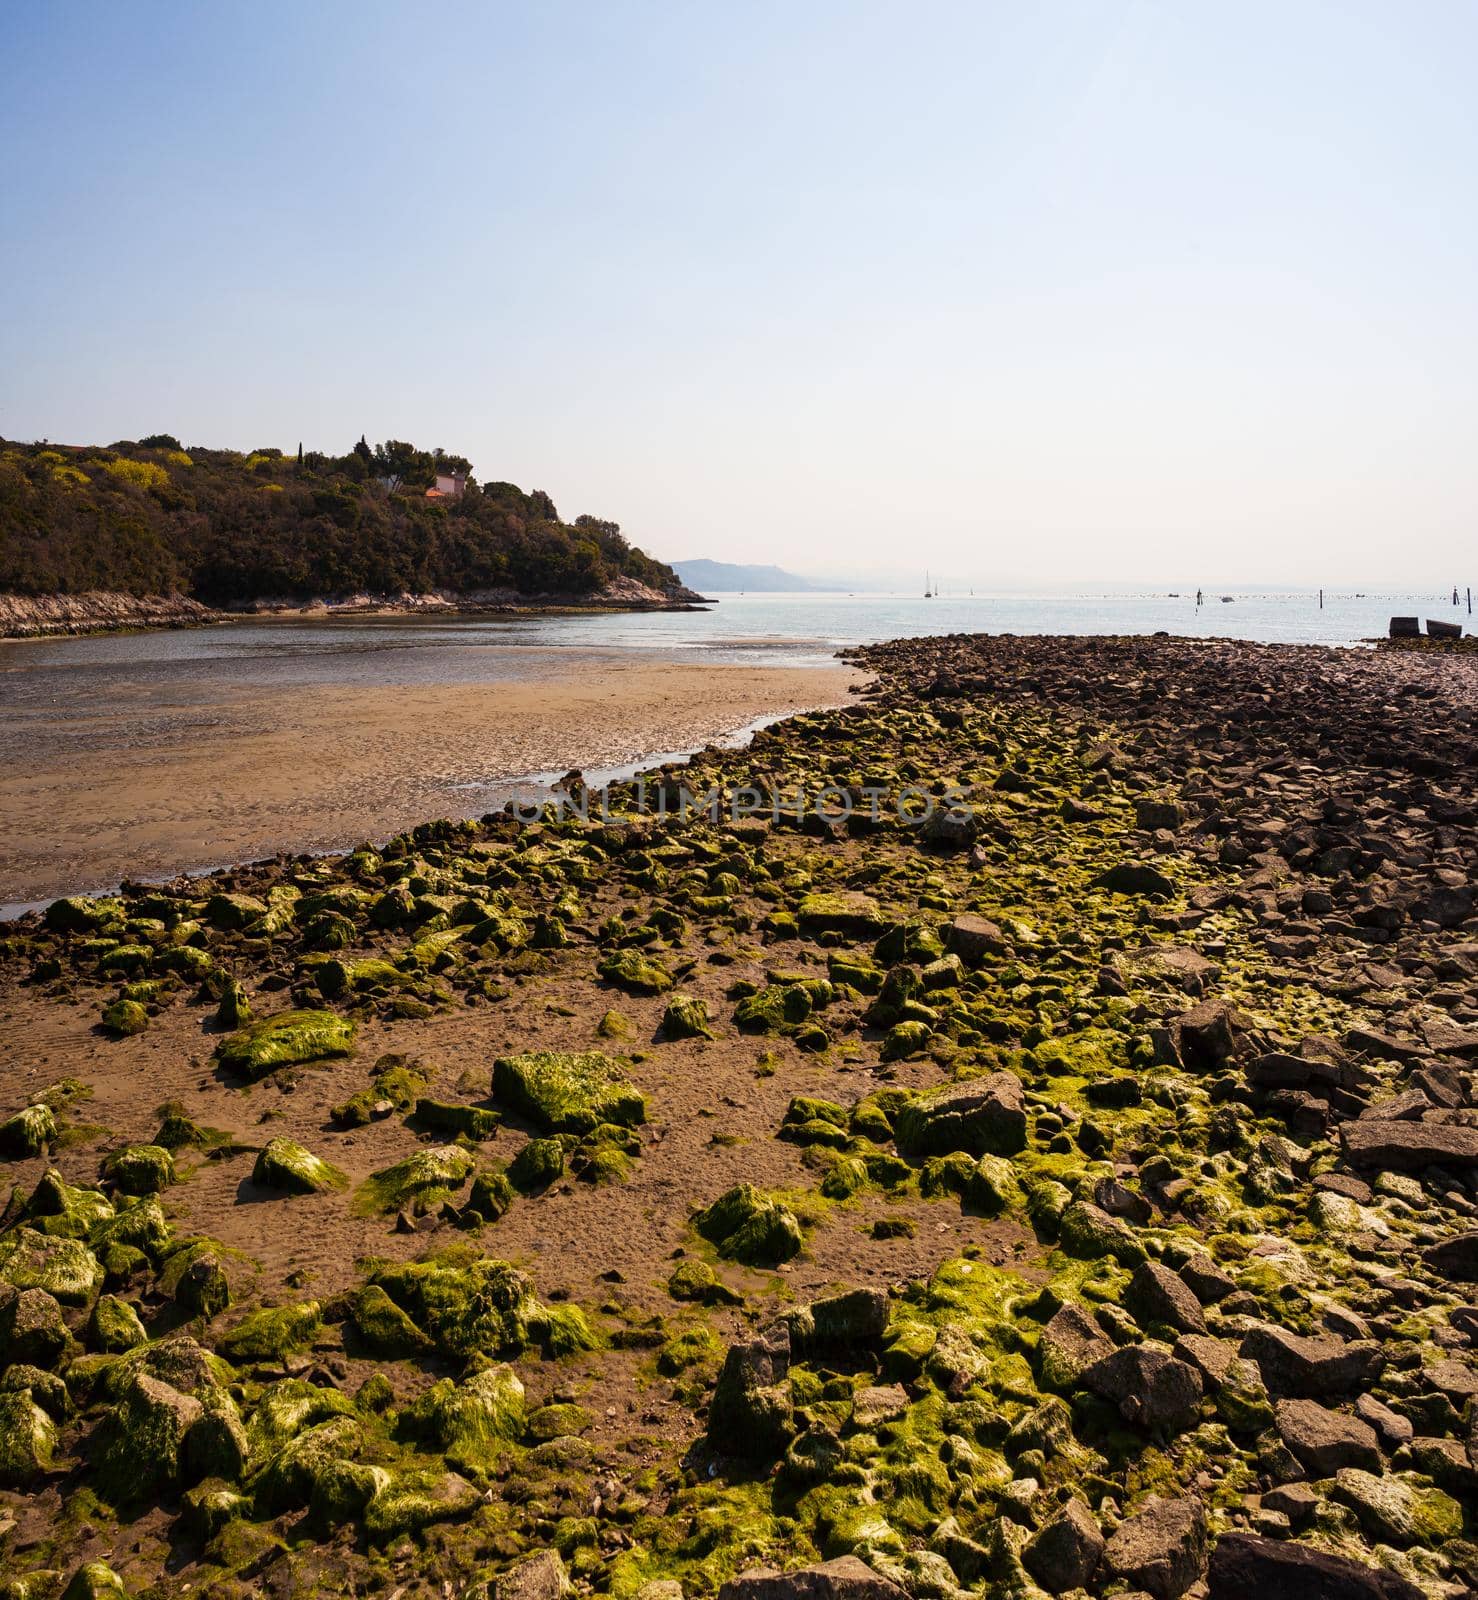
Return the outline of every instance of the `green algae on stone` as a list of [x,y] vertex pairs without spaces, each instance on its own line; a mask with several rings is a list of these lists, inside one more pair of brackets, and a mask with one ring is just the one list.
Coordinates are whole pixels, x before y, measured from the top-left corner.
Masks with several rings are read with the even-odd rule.
[[484,1495],[458,1473],[411,1469],[391,1476],[389,1482],[370,1500],[363,1513],[363,1524],[367,1538],[374,1544],[387,1544],[400,1537],[417,1533],[438,1523],[466,1520],[483,1504]]
[[103,1175],[123,1193],[135,1196],[145,1196],[157,1193],[175,1182],[174,1159],[170,1151],[158,1145],[136,1145],[126,1147],[109,1155],[103,1163]]
[[646,1102],[615,1060],[599,1052],[564,1052],[542,1051],[498,1058],[493,1065],[494,1096],[517,1113],[530,1119],[544,1132],[586,1134],[602,1123],[633,1126],[646,1120]]
[[261,1186],[292,1193],[311,1193],[344,1188],[349,1180],[342,1171],[290,1139],[279,1136],[271,1140],[259,1153],[253,1168],[252,1181]]
[[0,1240],[0,1280],[18,1289],[41,1288],[64,1304],[85,1305],[103,1285],[104,1268],[89,1248],[78,1240],[52,1237],[23,1225]]
[[528,1141],[515,1157],[507,1170],[508,1181],[516,1189],[525,1193],[534,1193],[546,1188],[564,1175],[566,1163],[566,1145],[557,1137],[536,1137]]
[[463,1148],[453,1145],[443,1145],[419,1151],[387,1168],[373,1174],[361,1184],[356,1199],[357,1208],[363,1212],[409,1209],[418,1214],[424,1214],[447,1199],[465,1183],[475,1165],[473,1157]]
[[57,1440],[56,1429],[52,1419],[35,1401],[30,1388],[0,1392],[0,1488],[25,1489],[50,1469]]
[[265,1362],[279,1360],[310,1345],[322,1326],[318,1302],[307,1301],[282,1307],[260,1308],[249,1313],[218,1341],[218,1349],[225,1358],[233,1362]]
[[605,958],[598,964],[597,972],[603,980],[629,993],[640,995],[663,993],[673,987],[673,977],[660,963],[635,951],[619,951]]
[[675,1300],[695,1302],[706,1305],[734,1305],[743,1303],[743,1297],[730,1289],[722,1281],[706,1261],[690,1258],[680,1261],[671,1274],[667,1283],[668,1292]]
[[497,1113],[487,1108],[455,1102],[446,1102],[424,1097],[416,1100],[411,1120],[418,1127],[443,1136],[467,1138],[475,1142],[485,1142],[496,1135],[501,1119]]
[[252,1079],[259,1078],[281,1066],[346,1056],[352,1052],[355,1024],[331,1012],[319,1010],[295,1010],[258,1020],[224,1039],[217,1047],[216,1055],[222,1066]]
[[145,1006],[135,999],[120,997],[105,1006],[101,1014],[101,1026],[112,1036],[122,1038],[138,1035],[147,1029],[150,1018]]
[[392,1359],[411,1358],[429,1353],[433,1348],[433,1342],[386,1293],[379,1285],[371,1283],[362,1288],[352,1300],[350,1320],[360,1339],[371,1354]]
[[265,902],[255,897],[243,894],[222,892],[212,895],[205,906],[205,916],[213,927],[226,931],[240,931],[256,920],[267,915],[268,907]]
[[370,1278],[445,1355],[463,1360],[477,1353],[499,1359],[512,1358],[535,1346],[550,1356],[575,1350],[596,1348],[599,1342],[579,1309],[573,1306],[546,1307],[537,1300],[531,1278],[508,1263],[487,1258],[461,1259],[460,1254],[418,1262],[383,1265]]
[[662,1031],[668,1040],[677,1040],[691,1038],[714,1039],[714,1035],[705,1003],[701,1000],[687,995],[673,995],[667,1003],[662,1020]]
[[34,1104],[21,1110],[0,1125],[0,1155],[7,1159],[24,1159],[40,1155],[44,1148],[58,1137],[58,1125],[52,1109],[44,1104]]
[[93,1349],[106,1353],[121,1353],[146,1343],[148,1335],[133,1305],[112,1295],[104,1294],[97,1301],[90,1316],[87,1329],[87,1342]]
[[796,908],[796,916],[803,929],[814,932],[836,932],[863,935],[879,931],[885,924],[879,904],[872,897],[858,891],[843,890],[832,892],[813,891],[804,895]]
[[633,1023],[623,1013],[609,1008],[602,1016],[597,1026],[596,1032],[601,1038],[622,1039],[633,1037],[635,1030]]
[[698,1233],[715,1246],[721,1255],[753,1266],[771,1267],[793,1258],[803,1246],[803,1232],[799,1221],[791,1210],[748,1183],[730,1189],[694,1216],[693,1224]]
[[410,1111],[430,1080],[417,1064],[400,1055],[387,1055],[377,1059],[370,1086],[358,1091],[342,1104],[334,1106],[330,1112],[331,1119],[340,1127],[359,1127],[393,1111]]
[[522,1435],[525,1427],[525,1389],[512,1367],[499,1362],[458,1383],[442,1379],[401,1413],[400,1426],[410,1435],[431,1440],[442,1453],[449,1465],[459,1471],[481,1476],[490,1472]]

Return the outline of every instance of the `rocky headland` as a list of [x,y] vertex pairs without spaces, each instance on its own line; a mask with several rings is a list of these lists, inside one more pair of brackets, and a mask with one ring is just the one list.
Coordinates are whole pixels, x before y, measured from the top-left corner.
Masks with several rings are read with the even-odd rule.
[[[1476,904],[1478,673],[1470,657],[1184,641],[953,637],[853,651],[874,679],[852,707],[800,716],[613,795],[612,814],[434,824],[336,859],[280,858],[199,881],[58,902],[0,940],[0,1022],[7,1063],[0,1141],[14,1187],[0,1237],[0,1566],[9,1595],[378,1593],[555,1600],[571,1590],[653,1600],[955,1600],[959,1595],[1452,1597],[1474,1591],[1478,1305],[1478,918]],[[711,814],[652,816],[682,789],[720,795]]]

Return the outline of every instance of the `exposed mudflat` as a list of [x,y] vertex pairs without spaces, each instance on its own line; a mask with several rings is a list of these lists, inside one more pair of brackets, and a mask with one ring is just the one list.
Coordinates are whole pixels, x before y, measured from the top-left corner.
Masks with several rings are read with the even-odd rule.
[[345,849],[435,815],[467,816],[486,810],[501,779],[576,766],[620,766],[650,752],[687,749],[731,735],[755,719],[842,701],[857,676],[851,669],[682,665],[604,653],[504,648],[508,674],[502,681],[478,683],[243,683],[118,672],[96,699],[72,693],[64,680],[49,697],[11,703],[0,715],[0,903],[28,903],[87,886],[110,887],[127,877],[145,879],[288,851]]
[[[1476,1587],[1478,1228],[1477,662],[1471,657],[1173,641],[956,637],[857,651],[875,684],[850,706],[793,718],[682,770],[689,786],[880,790],[877,820],[731,818],[433,825],[341,859],[284,858],[200,881],[55,906],[0,940],[1,1134],[15,1191],[0,1234],[0,1281],[31,1291],[0,1305],[0,1569],[25,1594],[58,1593],[83,1561],[105,1561],[132,1593],[478,1595],[555,1600],[562,1584],[627,1598],[657,1578],[706,1595],[748,1567],[861,1558],[832,1581],[837,1600],[1013,1594],[1461,1596]],[[897,815],[898,792],[962,793],[927,826]],[[786,1600],[804,1587],[750,1584],[730,1600]]]

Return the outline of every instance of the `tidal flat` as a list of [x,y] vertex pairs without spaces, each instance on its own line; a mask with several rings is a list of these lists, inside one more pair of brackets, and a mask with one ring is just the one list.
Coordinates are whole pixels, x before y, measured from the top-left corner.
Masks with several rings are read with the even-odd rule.
[[13,1189],[0,1228],[0,1577],[5,1595],[357,1595],[767,1600],[1288,1594],[1452,1600],[1477,1588],[1478,1119],[1471,1074],[1478,1051],[1478,664],[1470,657],[1180,640],[953,636],[850,651],[870,683],[847,705],[794,717],[652,777],[658,786],[963,791],[922,826],[894,809],[803,815],[432,822],[342,857],[286,856],[205,878],[57,902],[0,937],[1,1151]]

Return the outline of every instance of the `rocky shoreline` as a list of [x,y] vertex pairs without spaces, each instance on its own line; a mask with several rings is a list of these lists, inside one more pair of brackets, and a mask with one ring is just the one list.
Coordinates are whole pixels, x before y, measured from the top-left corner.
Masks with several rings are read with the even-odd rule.
[[1478,1588],[1478,1114],[1471,1075],[1478,1056],[1478,669],[1468,656],[1170,640],[949,637],[850,651],[876,677],[855,706],[798,717],[647,778],[646,800],[743,791],[745,815],[651,817],[623,789],[615,818],[435,824],[333,861],[280,858],[200,881],[57,904],[0,940],[0,1030],[11,1066],[0,1139],[15,1189],[0,1232],[0,1564],[15,1594],[384,1592],[552,1600],[572,1590],[648,1600],[956,1600],[963,1595],[1456,1598]]
[[184,596],[135,596],[117,592],[91,591],[75,595],[24,596],[0,593],[0,640],[72,636],[133,629],[194,627],[221,620],[218,612]]
[[76,595],[25,596],[0,593],[0,639],[60,637],[129,630],[202,626],[251,616],[520,615],[554,611],[619,610],[697,610],[713,603],[685,588],[666,593],[623,575],[592,595],[525,595],[513,590],[295,597],[257,597],[216,609],[184,596],[136,596],[115,592],[94,591]]

